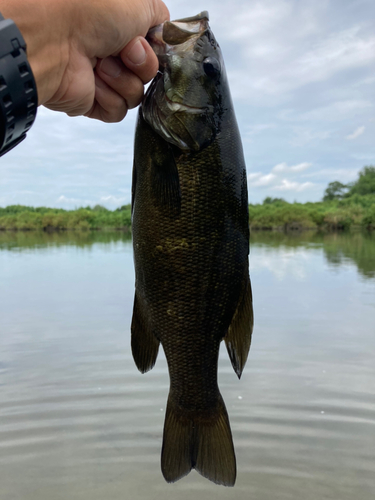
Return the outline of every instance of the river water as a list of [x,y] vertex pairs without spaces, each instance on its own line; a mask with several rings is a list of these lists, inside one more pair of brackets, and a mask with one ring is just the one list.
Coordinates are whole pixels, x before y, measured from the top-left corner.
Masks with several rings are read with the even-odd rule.
[[131,240],[123,233],[0,233],[0,500],[47,500],[192,499],[192,494],[200,499],[272,500],[279,499],[373,500],[375,492],[375,236],[358,233],[321,235],[305,233],[291,236],[277,233],[253,233],[250,258],[255,310],[255,324],[252,348],[242,379],[238,381],[224,349],[220,353],[219,383],[230,417],[238,465],[237,483],[233,489],[214,485],[194,472],[173,485],[164,482],[159,465],[164,414],[169,382],[165,358],[161,351],[154,370],[144,375],[140,374],[133,363],[130,348],[130,329],[134,284]]

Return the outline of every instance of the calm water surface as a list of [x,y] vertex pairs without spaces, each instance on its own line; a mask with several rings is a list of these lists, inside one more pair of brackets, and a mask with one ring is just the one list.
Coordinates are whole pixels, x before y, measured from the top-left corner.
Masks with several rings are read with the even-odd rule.
[[255,329],[250,356],[241,381],[234,374],[225,350],[221,350],[219,384],[229,412],[238,462],[238,478],[235,488],[217,487],[194,472],[172,486],[163,481],[159,463],[164,414],[169,384],[165,358],[161,351],[155,369],[142,376],[135,367],[130,352],[130,328],[134,283],[131,241],[124,235],[115,233],[76,233],[70,234],[0,233],[0,500],[16,500],[191,499],[193,493],[198,499],[236,499],[373,500],[375,492],[375,236],[359,234],[286,236],[282,234],[252,233],[251,270],[255,308]]

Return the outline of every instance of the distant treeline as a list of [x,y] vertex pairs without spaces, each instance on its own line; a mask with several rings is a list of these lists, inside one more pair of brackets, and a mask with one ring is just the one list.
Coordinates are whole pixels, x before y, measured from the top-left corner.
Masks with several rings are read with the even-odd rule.
[[375,229],[375,194],[363,196],[355,195],[346,199],[303,204],[299,203],[288,203],[282,199],[272,198],[266,198],[262,204],[254,205],[249,205],[250,227],[254,229],[273,229],[294,230],[312,228],[310,229],[331,230],[343,230],[352,227],[362,227],[368,229]]
[[19,205],[13,205],[5,208],[0,208],[0,230],[42,230],[46,231],[59,230],[88,230],[107,229],[130,230],[131,222],[131,209],[129,204],[112,211],[100,205],[96,205],[93,209],[89,206],[73,210],[67,210],[54,208],[40,207],[37,208]]
[[[262,204],[249,205],[250,228],[255,229],[264,229],[295,230],[311,228],[325,230],[343,230],[355,226],[370,229],[375,229],[375,194],[362,196],[356,195],[343,199],[312,203],[289,203],[279,198],[266,198]],[[111,229],[131,231],[131,211],[128,205],[112,211],[100,206],[80,208],[75,210],[67,210],[42,207],[36,208],[18,205],[15,205],[0,209],[0,230],[42,230],[46,231],[59,230],[88,230]]]
[[[375,166],[367,166],[361,171],[357,181],[349,185],[345,185],[337,181],[330,183],[325,192],[323,201],[312,203],[289,203],[281,198],[266,198],[262,204],[249,204],[249,213],[250,225],[251,229],[275,229],[290,230],[311,228],[325,230],[340,230],[352,227],[362,227],[368,229],[375,229]],[[76,229],[81,230],[114,229],[130,231],[131,227],[131,205],[125,205],[113,211],[107,209],[100,205],[70,210],[41,207],[36,208],[19,205],[14,205],[4,208],[0,208],[0,230],[42,230],[46,231]]]
[[370,229],[375,229],[375,166],[365,166],[355,182],[345,185],[338,181],[331,182],[326,189],[322,202],[300,204],[296,203],[291,204],[280,198],[266,198],[262,205],[250,205],[249,209],[250,215],[250,226],[256,229],[272,229],[276,228],[291,229],[308,228],[329,229],[347,229],[353,226],[358,226]]

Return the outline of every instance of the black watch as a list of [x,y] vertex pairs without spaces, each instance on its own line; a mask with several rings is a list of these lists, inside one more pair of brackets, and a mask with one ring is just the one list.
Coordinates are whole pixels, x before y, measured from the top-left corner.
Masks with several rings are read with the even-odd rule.
[[26,55],[26,44],[21,33],[14,22],[10,19],[5,19],[0,13],[0,156],[6,153],[21,142],[26,136],[26,132],[30,129],[36,117],[38,103],[37,90],[36,85],[32,71]]

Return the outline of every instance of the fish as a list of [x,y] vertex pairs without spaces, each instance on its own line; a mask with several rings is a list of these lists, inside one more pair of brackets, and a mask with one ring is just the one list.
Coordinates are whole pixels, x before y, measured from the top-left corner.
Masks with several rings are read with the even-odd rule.
[[221,50],[210,28],[208,12],[204,11],[196,16],[166,22],[151,29],[147,38],[159,59],[159,71],[147,90],[139,110],[135,134],[132,191],[132,229],[135,271],[135,291],[131,333],[131,345],[134,361],[140,372],[145,373],[155,365],[160,343],[166,356],[170,380],[170,388],[166,407],[161,456],[161,470],[166,481],[172,483],[185,476],[193,469],[212,482],[233,487],[236,479],[236,459],[228,414],[218,386],[218,361],[220,344],[224,339],[235,374],[240,378],[249,353],[253,326],[252,293],[249,272],[249,231],[247,177],[242,145],[229,88]]

